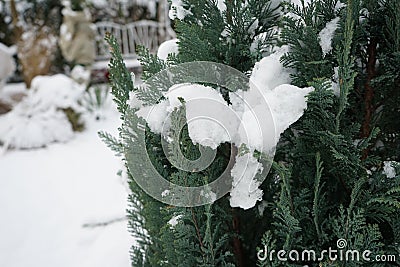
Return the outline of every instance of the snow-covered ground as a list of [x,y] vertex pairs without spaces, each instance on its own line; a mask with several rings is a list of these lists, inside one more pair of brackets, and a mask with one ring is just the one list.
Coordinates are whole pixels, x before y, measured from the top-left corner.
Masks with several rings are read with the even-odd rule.
[[67,143],[51,144],[45,148],[32,150],[10,150],[0,156],[0,266],[5,267],[91,267],[130,266],[129,257],[129,249],[133,242],[127,229],[126,211],[128,190],[117,173],[122,167],[121,163],[97,136],[98,130],[105,130],[114,134],[119,124],[118,114],[110,110],[106,114],[106,119],[102,121],[91,121],[83,133],[77,133],[73,139]]

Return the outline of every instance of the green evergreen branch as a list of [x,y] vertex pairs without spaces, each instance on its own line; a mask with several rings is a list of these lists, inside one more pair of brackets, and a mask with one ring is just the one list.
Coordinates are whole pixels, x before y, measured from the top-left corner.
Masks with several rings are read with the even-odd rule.
[[321,161],[321,157],[319,151],[316,155],[316,170],[315,179],[314,192],[313,209],[314,223],[318,238],[321,242],[322,236],[320,228],[319,215],[321,208],[319,204],[320,203],[321,191],[322,186],[321,183],[321,177],[324,169],[323,166],[323,162]]
[[134,86],[131,75],[126,66],[123,59],[120,47],[118,43],[116,38],[110,34],[106,34],[105,39],[110,47],[111,59],[109,65],[109,71],[111,83],[111,92],[117,105],[118,110],[121,114],[122,119],[129,105],[127,103],[130,97],[130,92],[134,91]]
[[102,140],[112,151],[116,153],[115,155],[118,157],[120,157],[122,156],[124,152],[122,143],[117,139],[110,134],[106,132],[101,131],[97,133],[99,134],[98,135]]
[[165,62],[157,57],[157,55],[152,55],[149,50],[145,47],[140,45],[137,49],[138,56],[142,66],[143,66],[143,73],[141,78],[145,81],[146,81],[157,73],[165,69],[167,66]]
[[344,32],[341,50],[338,54],[339,71],[338,69],[340,90],[339,105],[338,112],[336,116],[336,133],[339,133],[342,114],[346,108],[348,104],[348,96],[354,85],[354,80],[357,74],[353,69],[354,65],[354,58],[352,55],[352,47],[354,31],[354,23],[353,12],[354,0],[348,0],[347,7],[346,17],[346,21],[344,27]]

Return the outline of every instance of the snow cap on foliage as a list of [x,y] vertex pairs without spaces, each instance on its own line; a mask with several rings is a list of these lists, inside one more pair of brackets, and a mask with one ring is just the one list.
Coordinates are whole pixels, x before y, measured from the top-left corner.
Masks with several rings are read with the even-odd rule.
[[291,82],[290,74],[291,74],[290,70],[284,67],[280,61],[280,59],[283,55],[289,51],[288,46],[282,46],[269,56],[265,57],[255,64],[250,80],[259,88],[265,88],[266,86],[271,89],[272,89],[279,85],[283,84],[287,84]]
[[229,107],[227,103],[219,92],[213,88],[206,86],[195,84],[188,84],[184,85],[173,86],[166,95],[169,99],[171,108],[177,107],[181,105],[179,98],[183,98],[186,106],[186,117],[188,124],[189,135],[194,144],[198,144],[216,149],[221,143],[232,141],[235,135],[240,122],[240,118],[231,107]]
[[222,12],[226,11],[226,7],[227,9],[225,2],[225,0],[217,0],[217,5],[218,9]]
[[239,124],[239,118],[228,105],[220,93],[211,87],[197,84],[181,84],[171,87],[165,95],[166,100],[156,105],[143,107],[137,112],[138,116],[144,118],[147,122],[151,130],[156,133],[165,133],[169,128],[169,116],[172,111],[182,105],[181,99],[183,99],[186,107],[186,119],[188,123],[188,127],[189,135],[194,144],[198,144],[216,149],[220,143],[231,141],[234,134]]
[[392,178],[396,177],[396,171],[394,167],[393,166],[399,163],[395,162],[396,161],[384,161],[383,174],[385,174],[388,178]]
[[346,4],[342,2],[340,1],[342,0],[340,0],[336,3],[335,7],[335,11],[337,12],[341,10],[341,9],[346,7]]
[[140,117],[141,117],[146,120],[147,123],[151,131],[155,133],[160,134],[163,132],[163,127],[165,127],[165,122],[167,121],[169,113],[167,110],[169,107],[169,101],[165,100],[153,106],[147,106],[143,107],[138,111],[135,113]]
[[159,46],[157,54],[158,58],[159,58],[165,61],[167,58],[169,54],[178,54],[178,39],[171,39],[173,40],[168,40],[164,42]]
[[332,51],[332,39],[337,28],[338,28],[340,19],[341,18],[337,17],[332,20],[326,24],[325,28],[320,31],[319,36],[320,42],[319,42],[322,49],[323,55],[324,56]]
[[250,153],[243,155],[238,155],[236,158],[236,163],[231,172],[233,180],[233,186],[230,195],[230,203],[231,207],[239,207],[244,209],[248,209],[254,207],[257,201],[262,200],[263,191],[258,188],[260,183],[253,178],[258,174],[256,173],[262,172],[263,168],[262,164],[258,162],[256,158],[254,158],[252,154]]
[[71,78],[78,83],[88,85],[90,81],[91,75],[91,71],[80,65],[76,65],[72,70],[71,73]]
[[183,3],[182,0],[172,0],[171,7],[169,13],[169,18],[172,20],[177,19],[182,20],[188,15],[193,14],[188,10],[187,10],[183,7]]
[[[241,122],[236,140],[236,144],[245,144],[252,151],[257,150],[262,152],[269,153],[276,145],[280,136],[288,127],[299,119],[303,114],[307,106],[306,97],[315,88],[301,88],[288,84],[290,81],[290,71],[284,68],[280,61],[281,56],[288,50],[285,46],[271,55],[263,59],[256,65],[250,78],[251,82],[249,90],[230,93],[230,97],[233,109],[242,115]],[[241,207],[245,209],[254,207],[257,201],[262,199],[262,191],[258,189],[258,185],[254,178],[261,169],[261,165],[250,153],[245,156],[238,157],[232,172],[234,183],[231,194],[231,207]],[[240,183],[236,184],[238,179],[242,179]],[[245,102],[244,106],[240,103]]]
[[252,208],[262,197],[262,191],[258,188],[259,182],[255,180],[256,174],[263,170],[263,166],[253,156],[254,151],[264,152],[268,155],[273,153],[280,136],[287,128],[302,116],[307,105],[306,97],[314,88],[300,88],[290,84],[290,70],[284,68],[280,61],[281,56],[287,52],[287,47],[282,47],[256,64],[250,79],[250,88],[246,91],[240,90],[229,93],[231,105],[227,103],[219,91],[211,87],[197,84],[180,84],[172,86],[164,95],[165,99],[158,104],[140,108],[136,115],[144,118],[153,132],[163,134],[168,132],[170,125],[169,118],[171,111],[185,104],[186,110],[186,117],[189,135],[194,144],[198,144],[215,149],[222,143],[230,142],[238,147],[245,145],[251,153],[244,155],[237,156],[236,161],[231,173],[234,181],[231,193],[231,203],[232,207]]
[[[237,143],[243,143],[247,144],[249,148],[268,153],[276,144],[280,136],[288,127],[299,119],[303,114],[304,110],[307,106],[305,96],[313,90],[313,88],[300,88],[289,84],[291,80],[290,75],[291,71],[283,67],[280,58],[289,50],[286,46],[276,50],[273,54],[264,58],[255,65],[250,79],[251,83],[249,90],[230,94],[232,104],[237,112],[241,112],[236,108],[241,106],[240,101],[245,103],[245,108],[242,112],[242,122],[239,131],[240,141]],[[275,136],[272,136],[271,128],[275,128]],[[249,136],[245,142],[245,134]],[[241,95],[239,98],[233,95]],[[261,117],[264,121],[259,121]]]
[[266,93],[266,95],[274,118],[275,124],[276,135],[279,139],[279,137],[289,126],[295,122],[303,115],[304,111],[307,107],[306,98],[307,95],[315,89],[312,87],[304,88],[300,88],[296,86],[292,85],[285,84],[277,87],[273,90]]
[[180,220],[183,216],[181,215],[175,215],[168,221],[168,225],[169,224],[171,229],[173,229],[177,224],[178,226],[178,224]]

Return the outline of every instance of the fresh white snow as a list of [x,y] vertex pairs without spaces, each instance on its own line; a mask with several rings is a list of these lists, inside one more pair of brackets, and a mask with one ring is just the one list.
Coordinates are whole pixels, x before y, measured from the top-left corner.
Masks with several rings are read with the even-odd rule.
[[320,43],[321,49],[322,47],[323,56],[326,56],[326,54],[330,53],[332,49],[332,39],[337,28],[338,28],[340,19],[341,18],[337,17],[332,20],[326,24],[325,28],[321,30],[319,34]]
[[313,87],[301,88],[291,85],[290,70],[284,68],[280,61],[281,57],[288,51],[288,47],[281,47],[255,65],[250,80],[250,87],[247,91],[239,90],[229,94],[231,105],[227,103],[219,91],[207,86],[196,84],[179,84],[172,86],[164,95],[166,99],[155,105],[143,107],[135,100],[130,104],[139,108],[137,115],[145,119],[152,131],[168,138],[168,133],[170,125],[170,115],[173,110],[184,103],[186,110],[186,117],[189,135],[194,144],[200,144],[211,148],[215,150],[221,143],[230,142],[238,147],[245,145],[250,150],[248,154],[238,156],[231,174],[234,180],[231,193],[231,206],[246,209],[254,207],[257,201],[262,199],[262,191],[258,189],[259,183],[255,179],[257,172],[263,170],[263,166],[251,155],[255,150],[272,155],[282,133],[302,116],[307,106],[306,96],[315,89]]
[[78,84],[70,78],[62,74],[51,76],[37,76],[32,81],[31,88],[24,99],[14,107],[12,111],[0,117],[0,141],[4,143],[4,148],[35,148],[42,147],[53,142],[65,142],[69,140],[73,137],[72,127],[62,109],[71,108],[79,112],[81,108],[78,104],[78,100],[82,97],[85,87]]
[[[29,150],[9,150],[0,156],[0,211],[1,215],[0,226],[0,266],[15,267],[42,267],[46,266],[69,267],[73,266],[88,267],[130,266],[129,250],[134,241],[128,232],[126,214],[128,190],[117,174],[122,164],[97,136],[98,130],[105,130],[116,135],[116,128],[121,125],[114,107],[105,113],[106,121],[88,121],[86,130],[82,133],[76,133],[68,143],[51,144],[45,148]],[[106,226],[99,226],[103,223],[110,223]],[[89,224],[93,227],[82,227]]]
[[178,226],[179,221],[182,217],[182,215],[175,215],[168,221],[168,225],[169,224],[171,229],[173,229],[177,224]]
[[221,13],[225,12],[227,7],[226,8],[225,0],[217,0],[217,6]]
[[147,123],[151,131],[158,134],[162,133],[165,126],[164,126],[166,121],[167,121],[169,113],[168,114],[169,102],[170,101],[166,100],[155,105],[142,107],[138,112],[137,110],[136,114],[140,117],[141,117],[146,120]]
[[233,179],[233,186],[230,195],[230,203],[231,207],[239,207],[246,210],[251,208],[255,206],[257,201],[262,200],[263,192],[257,187],[261,184],[254,180],[255,175],[263,170],[262,164],[258,162],[256,158],[254,158],[252,154],[249,153],[244,155],[238,155],[236,158],[236,163],[231,172]]
[[172,0],[171,2],[171,6],[169,12],[169,18],[172,20],[177,19],[182,20],[188,15],[192,14],[191,12],[183,7],[183,3],[182,0]]
[[340,0],[336,3],[335,7],[335,11],[337,12],[346,7],[346,4],[342,2],[340,1],[342,0]]
[[334,95],[338,97],[340,96],[340,92],[339,77],[339,67],[334,67],[334,76],[333,74],[331,85],[332,83],[332,88]]
[[178,43],[177,45],[178,40],[176,39],[171,39],[173,40],[168,40],[164,42],[159,46],[157,54],[158,58],[159,58],[165,61],[171,53],[172,54],[178,54]]
[[290,76],[291,70],[284,67],[280,61],[280,59],[283,55],[289,51],[289,46],[283,46],[276,49],[276,51],[269,56],[265,57],[255,64],[254,68],[252,73],[251,80],[258,88],[263,88],[267,87],[271,89],[283,84],[290,84],[291,80]]
[[395,162],[396,161],[384,161],[383,174],[384,174],[388,177],[386,178],[392,178],[396,177],[396,171],[394,167],[393,166],[399,163]]

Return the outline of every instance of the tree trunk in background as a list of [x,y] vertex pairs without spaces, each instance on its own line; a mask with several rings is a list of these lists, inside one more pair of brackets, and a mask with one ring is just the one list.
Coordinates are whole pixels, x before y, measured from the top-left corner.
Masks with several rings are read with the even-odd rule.
[[10,3],[10,7],[12,18],[12,23],[14,28],[13,41],[14,44],[17,44],[21,37],[23,31],[22,28],[18,25],[19,19],[18,12],[16,8],[15,1],[16,0],[11,0]]
[[27,88],[31,88],[31,83],[34,77],[41,75],[45,75],[49,74],[50,70],[57,47],[57,38],[51,31],[48,27],[44,26],[45,27],[36,28],[36,27],[28,31],[21,35],[20,41],[18,43],[18,56],[21,66],[22,66],[23,78]]
[[23,78],[27,88],[30,88],[32,79],[36,76],[41,75],[45,75],[49,73],[57,47],[57,38],[48,26],[31,26],[30,29],[25,31],[19,24],[19,15],[16,6],[15,0],[11,0],[10,5],[13,27],[14,25],[14,38],[13,43],[17,45],[18,49],[18,58],[21,65]]

